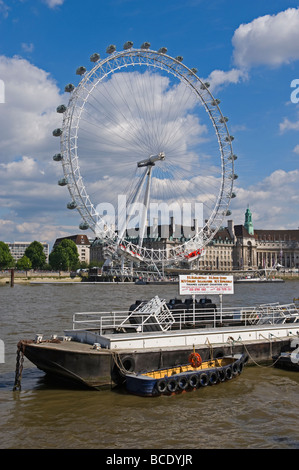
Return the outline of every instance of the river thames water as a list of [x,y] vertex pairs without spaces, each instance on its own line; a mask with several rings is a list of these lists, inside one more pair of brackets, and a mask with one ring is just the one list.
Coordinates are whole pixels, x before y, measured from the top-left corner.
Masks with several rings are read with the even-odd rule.
[[[161,285],[157,286],[125,284],[59,284],[38,284],[24,285],[17,284],[12,288],[8,285],[0,286],[0,338],[5,344],[5,362],[0,364],[0,449],[7,449],[141,449],[299,449],[299,373],[276,369],[271,366],[247,366],[237,379],[218,385],[179,395],[146,398],[131,396],[120,390],[95,391],[49,382],[45,375],[25,358],[21,391],[13,391],[17,344],[20,339],[34,339],[35,334],[44,334],[47,338],[52,334],[63,334],[64,329],[72,328],[72,316],[74,312],[119,309],[126,309],[137,299],[148,299],[155,295],[168,300],[178,295],[178,287],[174,285]],[[272,302],[290,303],[294,297],[299,297],[299,281],[287,281],[281,284],[235,285],[235,294],[224,296],[224,306],[254,304]]]

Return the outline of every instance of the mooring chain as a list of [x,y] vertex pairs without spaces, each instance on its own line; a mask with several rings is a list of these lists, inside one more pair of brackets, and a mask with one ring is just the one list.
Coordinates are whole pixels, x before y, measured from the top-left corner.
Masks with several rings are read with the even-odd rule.
[[21,390],[21,380],[23,368],[24,358],[23,346],[21,341],[20,341],[17,346],[17,356],[16,363],[15,380],[14,384],[13,391],[20,390]]
[[[250,353],[246,345],[240,338],[240,336],[236,341],[234,338],[230,337],[228,337],[227,342],[230,342],[231,344],[231,351],[234,344],[236,342],[237,342],[243,345],[246,352],[252,361],[255,365],[261,368],[269,368],[274,367],[277,361],[279,360],[280,356],[278,355],[277,359],[267,366],[266,365],[262,365],[256,362]],[[272,358],[272,344],[270,339],[269,338],[270,344],[270,354]],[[268,338],[263,337],[266,339]]]
[[24,359],[25,345],[34,342],[31,340],[20,340],[17,346],[17,356],[16,363],[15,380],[13,390],[13,391],[20,390],[21,390],[21,381],[23,369]]

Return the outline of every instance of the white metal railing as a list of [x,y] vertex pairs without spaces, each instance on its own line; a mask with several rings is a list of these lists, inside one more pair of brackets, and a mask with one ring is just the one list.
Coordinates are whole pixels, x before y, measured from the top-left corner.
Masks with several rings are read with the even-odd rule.
[[[207,325],[213,328],[228,324],[232,325],[278,324],[299,322],[299,309],[293,304],[287,304],[283,305],[275,304],[266,304],[254,307],[246,307],[222,308],[222,312],[210,308],[205,310],[195,311],[184,309],[179,311],[171,310],[174,321],[169,327],[169,329],[181,329],[184,327],[195,327],[199,328]],[[132,322],[132,312],[124,311],[115,311],[111,312],[78,312],[73,315],[73,329],[97,329],[100,335],[110,331],[116,331],[120,332],[133,331],[143,332],[153,330],[157,323],[155,316],[151,319],[148,313],[144,314],[137,312],[138,316]]]

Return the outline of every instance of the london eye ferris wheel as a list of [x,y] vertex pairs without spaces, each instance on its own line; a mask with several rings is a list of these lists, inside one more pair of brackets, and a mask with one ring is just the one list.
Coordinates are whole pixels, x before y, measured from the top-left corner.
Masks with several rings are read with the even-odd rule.
[[[112,45],[108,47],[104,59],[97,52],[90,57],[93,67],[88,71],[82,66],[75,72],[82,78],[76,87],[70,83],[64,89],[70,93],[68,105],[59,105],[56,111],[63,114],[62,126],[52,132],[54,136],[60,137],[60,151],[52,158],[62,163],[64,177],[57,183],[68,188],[71,198],[67,208],[78,210],[82,218],[81,229],[91,229],[95,235],[116,251],[133,259],[156,263],[183,259],[192,260],[200,256],[230,212],[228,208],[231,200],[234,196],[233,183],[237,176],[234,171],[235,156],[232,147],[233,137],[229,134],[226,117],[220,111],[220,101],[212,95],[209,84],[199,77],[197,70],[184,65],[182,56],[171,57],[165,48],[153,51],[149,43],[145,43],[139,48],[134,48],[132,42],[126,42],[120,52]],[[194,225],[193,229],[186,234],[181,230],[176,242],[163,248],[147,243],[147,239],[156,240],[162,236],[157,227],[169,227],[170,214],[181,228]],[[171,231],[168,238],[175,237]]]

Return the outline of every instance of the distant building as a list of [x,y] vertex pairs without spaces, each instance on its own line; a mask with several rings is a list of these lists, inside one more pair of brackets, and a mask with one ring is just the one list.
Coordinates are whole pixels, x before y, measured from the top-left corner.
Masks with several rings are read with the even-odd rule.
[[[12,243],[8,242],[5,242],[9,247],[11,254],[15,261],[17,261],[23,257],[25,253],[26,250],[32,242],[16,242]],[[42,242],[40,242],[43,247],[43,250],[46,256],[46,261],[48,264],[49,254],[49,244]]]
[[67,239],[67,240],[71,240],[76,244],[79,256],[79,260],[80,262],[84,262],[88,264],[90,263],[90,242],[87,236],[83,235],[79,234],[81,235],[74,235],[60,238],[56,239],[56,240],[53,246],[53,249],[58,245],[64,240]]
[[[288,230],[264,229],[254,229],[252,224],[252,233],[248,232],[245,227],[243,233],[240,233],[240,229],[237,230],[237,243],[236,248],[237,260],[236,269],[282,267],[288,269],[299,269],[299,229]],[[251,227],[252,218],[251,211],[247,208],[247,219],[245,214],[245,225],[247,220],[249,221],[248,227]]]

